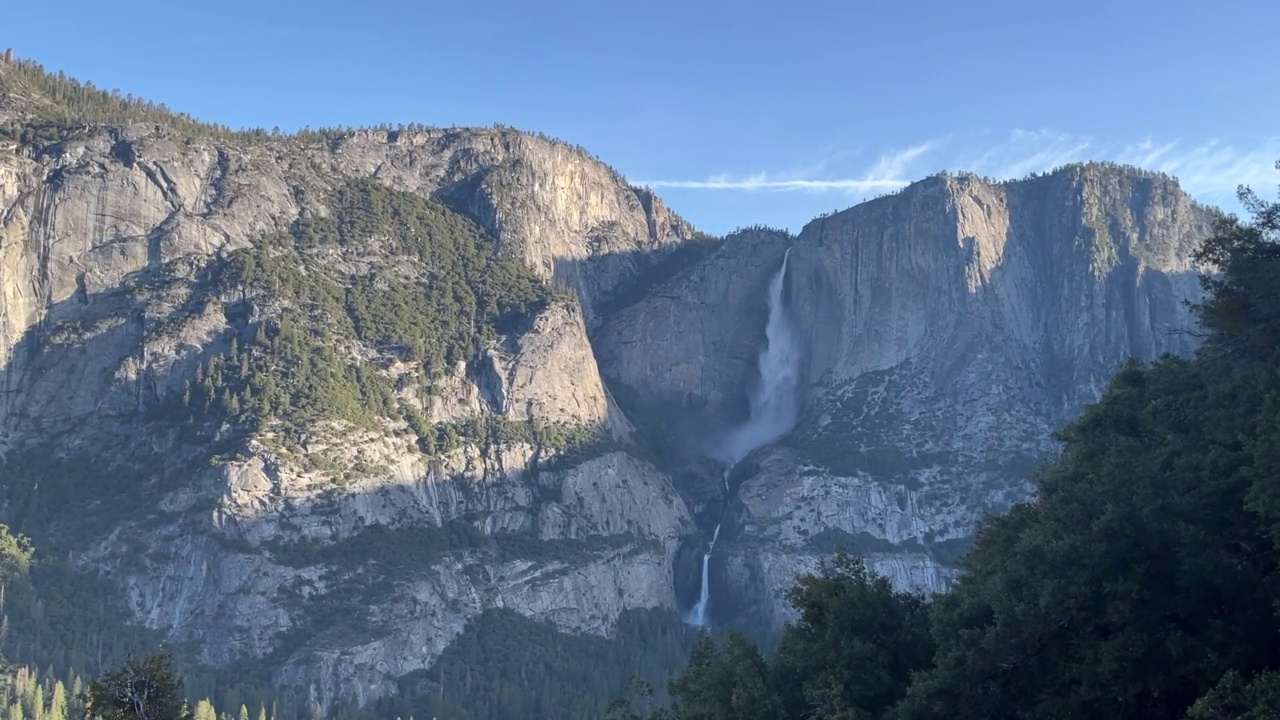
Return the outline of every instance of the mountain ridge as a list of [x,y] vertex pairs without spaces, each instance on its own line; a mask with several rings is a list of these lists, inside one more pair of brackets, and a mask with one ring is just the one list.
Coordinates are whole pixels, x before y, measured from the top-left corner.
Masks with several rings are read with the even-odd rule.
[[[207,664],[269,659],[268,682],[296,705],[368,704],[399,693],[401,679],[428,673],[456,639],[499,607],[564,632],[612,636],[627,613],[656,612],[674,626],[699,590],[696,564],[721,503],[728,519],[711,568],[713,619],[771,629],[788,619],[780,591],[841,544],[853,546],[900,586],[944,590],[975,519],[1026,495],[1026,464],[1052,448],[1048,432],[1096,394],[1112,358],[1189,350],[1157,330],[1195,292],[1187,247],[1206,230],[1209,215],[1168,179],[1106,166],[1069,166],[1043,178],[992,185],[972,176],[939,175],[809,224],[797,235],[753,226],[720,240],[701,235],[650,192],[570,146],[505,129],[304,131],[286,138],[221,129],[19,65],[0,66],[0,335],[0,449],[4,449],[4,521],[116,583],[131,615]],[[792,436],[757,451],[725,478],[709,450],[742,417],[763,337],[766,287],[787,248],[794,248],[783,295],[805,348],[805,414]],[[33,101],[13,99],[15,68],[66,95],[49,118],[18,114]],[[134,122],[77,124],[74,113]],[[73,522],[55,512],[59,500],[76,510]]]

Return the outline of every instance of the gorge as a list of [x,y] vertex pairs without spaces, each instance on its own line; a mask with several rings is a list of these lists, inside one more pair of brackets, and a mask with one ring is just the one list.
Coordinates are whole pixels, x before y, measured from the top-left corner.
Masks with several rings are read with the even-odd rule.
[[[945,591],[979,518],[1029,496],[1028,470],[1055,446],[1050,433],[1093,401],[1122,361],[1194,350],[1193,319],[1183,302],[1201,297],[1192,252],[1215,216],[1165,175],[1097,162],[1003,183],[946,172],[808,224],[798,235],[755,226],[715,239],[700,234],[655,196],[576,147],[507,128],[327,130],[290,136],[228,131],[148,106],[124,104],[23,61],[0,63],[0,520],[33,540],[53,569],[99,579],[128,621],[178,650],[190,665],[238,672],[293,707],[369,706],[395,697],[440,698],[449,666],[494,626],[612,647],[679,645],[681,621],[776,631],[791,616],[782,591],[843,546],[901,587]],[[67,664],[114,631],[104,626],[53,652],[32,642],[9,648],[22,662]]]
[[753,450],[778,440],[794,426],[798,413],[798,380],[800,352],[786,307],[783,293],[791,248],[784,251],[780,267],[768,285],[768,308],[764,344],[758,356],[756,384],[749,397],[750,403],[746,421],[732,429],[716,446],[715,458],[723,463],[724,498],[720,516],[717,520],[706,552],[703,556],[699,599],[690,616],[691,623],[699,627],[708,625],[710,595],[709,572],[712,553],[720,533],[724,513],[732,499],[730,480],[734,467]]

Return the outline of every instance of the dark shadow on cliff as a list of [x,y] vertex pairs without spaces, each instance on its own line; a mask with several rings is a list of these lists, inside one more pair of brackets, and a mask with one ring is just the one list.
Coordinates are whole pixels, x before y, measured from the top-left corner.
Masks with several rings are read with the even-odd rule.
[[[117,520],[142,520],[155,503],[136,501],[138,494],[149,497],[180,487],[186,477],[213,454],[232,447],[218,431],[193,447],[180,426],[156,412],[162,399],[180,391],[182,380],[211,356],[225,351],[243,327],[248,310],[245,302],[230,302],[221,307],[228,327],[205,342],[202,352],[164,369],[136,364],[148,336],[203,313],[215,272],[212,266],[201,269],[192,282],[196,292],[163,316],[150,316],[136,294],[155,290],[167,281],[160,267],[136,272],[111,291],[78,294],[49,306],[44,320],[28,329],[14,347],[9,365],[0,369],[8,404],[21,394],[34,409],[65,408],[57,424],[36,425],[31,413],[8,411],[6,437],[20,426],[28,445],[7,447],[0,456],[0,471],[4,476],[4,522],[46,546],[76,548],[86,538],[102,536]],[[72,511],[76,520],[57,527],[49,521]],[[120,376],[127,367],[133,376]]]
[[[689,241],[660,250],[605,254],[589,259],[557,258],[555,272],[556,281],[579,290],[580,297],[586,290],[577,281],[619,266],[636,269],[627,283],[588,303],[594,306],[589,330],[594,354],[614,401],[637,428],[640,445],[655,464],[673,473],[714,455],[731,430],[747,420],[749,395],[759,382],[758,354],[764,343],[764,330],[768,315],[766,292],[769,280],[791,239],[786,233],[753,227],[722,240],[704,239]],[[610,335],[623,314],[647,298],[679,293],[681,283],[705,283],[701,275],[707,262],[726,263],[725,255],[736,256],[742,247],[744,262],[760,264],[759,277],[742,277],[731,280],[743,289],[744,303],[720,307],[715,321],[732,328],[724,334],[730,344],[723,359],[698,357],[697,361],[731,368],[722,387],[704,388],[702,392],[652,384],[639,388],[631,385],[612,371],[608,353],[646,352],[642,343],[621,348],[610,345]],[[677,317],[665,319],[664,331],[680,333],[682,322],[694,322]],[[759,255],[777,255],[760,262]]]

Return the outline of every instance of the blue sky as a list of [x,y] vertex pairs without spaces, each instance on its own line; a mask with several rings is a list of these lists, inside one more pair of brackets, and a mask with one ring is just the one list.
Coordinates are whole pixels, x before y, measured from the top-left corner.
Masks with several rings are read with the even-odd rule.
[[585,146],[635,182],[652,184],[677,210],[710,233],[756,222],[797,229],[815,214],[847,206],[938,170],[969,170],[998,177],[1017,176],[1077,159],[1112,159],[1173,172],[1196,197],[1233,208],[1234,187],[1244,181],[1271,196],[1280,177],[1280,48],[1273,39],[1280,22],[1280,1],[1107,0],[829,1],[692,0],[627,3],[587,0],[411,2],[174,2],[61,0],[54,18],[42,3],[18,3],[6,10],[0,45],[70,74],[233,126],[296,127],[411,122],[441,125],[503,124],[545,132]]

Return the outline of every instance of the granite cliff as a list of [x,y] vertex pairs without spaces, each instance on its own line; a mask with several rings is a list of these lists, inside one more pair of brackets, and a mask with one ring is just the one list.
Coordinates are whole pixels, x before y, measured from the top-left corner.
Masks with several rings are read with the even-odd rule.
[[780,595],[799,569],[810,569],[839,545],[865,554],[900,586],[939,591],[947,587],[977,519],[1030,495],[1027,476],[1037,459],[1054,448],[1050,433],[1096,398],[1121,362],[1193,350],[1195,323],[1185,303],[1201,295],[1191,253],[1210,228],[1211,212],[1190,200],[1169,177],[1106,164],[1087,164],[1013,182],[993,183],[968,175],[931,177],[896,193],[811,222],[795,239],[772,233],[729,243],[612,320],[604,335],[627,352],[601,355],[604,372],[673,408],[732,407],[744,384],[758,381],[750,362],[734,349],[695,368],[660,375],[655,368],[687,365],[687,347],[731,347],[744,322],[760,328],[759,293],[708,292],[722,274],[757,284],[791,246],[787,301],[806,350],[804,416],[790,437],[758,452],[734,474],[733,525],[720,539],[722,618],[777,626],[788,616]]
[[[0,427],[10,520],[51,547],[73,551],[83,566],[114,578],[135,617],[213,665],[268,654],[288,700],[329,705],[341,697],[363,703],[391,691],[396,677],[427,668],[470,619],[487,608],[507,608],[567,631],[609,634],[622,611],[675,606],[670,560],[692,521],[666,475],[627,452],[631,428],[604,390],[587,334],[594,304],[608,302],[693,230],[655,198],[572,146],[504,129],[335,132],[287,137],[227,132],[181,123],[70,123],[38,68],[1,66],[8,133],[0,142]],[[38,492],[75,520],[40,522],[16,509]],[[413,330],[433,336],[449,312],[463,314],[459,337],[414,350]],[[448,272],[464,274],[434,306],[415,305]],[[572,294],[540,291],[538,283],[570,286]],[[463,248],[443,258],[432,243]],[[485,319],[474,307],[494,304],[488,326]],[[502,290],[490,278],[515,274]],[[383,566],[384,553],[409,557]],[[472,245],[498,254],[471,257]],[[411,311],[425,324],[403,326]]]
[[[1008,184],[946,174],[809,224],[798,236],[756,227],[718,240],[702,237],[655,197],[573,146],[507,129],[401,129],[307,132],[292,136],[231,132],[150,108],[102,112],[30,64],[0,63],[0,448],[5,520],[112,581],[132,616],[213,666],[266,657],[274,686],[295,703],[367,702],[396,692],[398,678],[426,670],[481,613],[501,607],[565,631],[609,636],[626,611],[686,611],[699,590],[696,564],[713,515],[726,518],[711,568],[713,620],[775,627],[787,617],[780,591],[840,545],[865,553],[900,586],[945,590],[977,518],[1027,496],[1026,471],[1053,446],[1049,433],[1092,400],[1121,361],[1192,349],[1192,320],[1182,303],[1200,293],[1189,255],[1211,218],[1168,178],[1129,168],[1087,164]],[[711,456],[724,433],[744,419],[765,329],[767,286],[791,247],[783,297],[803,351],[802,417],[791,435],[748,456],[725,482]],[[51,505],[68,508],[72,523],[36,512]]]

